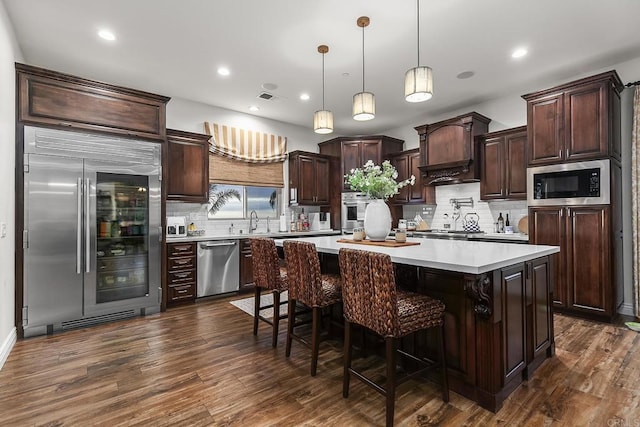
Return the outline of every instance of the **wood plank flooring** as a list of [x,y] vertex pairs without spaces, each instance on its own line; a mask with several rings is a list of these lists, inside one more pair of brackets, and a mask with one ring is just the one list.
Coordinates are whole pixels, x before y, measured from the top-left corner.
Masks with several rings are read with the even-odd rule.
[[[278,348],[272,350],[270,327],[262,322],[257,338],[252,335],[252,317],[229,304],[228,298],[171,309],[165,313],[43,337],[22,340],[16,344],[0,374],[0,426],[85,426],[90,425],[125,426],[357,426],[384,425],[384,398],[354,379],[349,398],[343,400],[342,393],[341,341],[331,340],[321,343],[317,378],[309,377],[310,351],[295,341],[290,359],[284,357],[286,321],[281,329]],[[621,326],[602,324],[556,314],[555,323],[557,351],[555,357],[544,362],[531,379],[516,390],[496,415],[455,393],[447,405],[441,401],[439,388],[435,383],[409,381],[398,389],[395,422],[397,426],[523,426],[640,426],[640,335]],[[380,360],[371,355],[358,363],[378,365]]]

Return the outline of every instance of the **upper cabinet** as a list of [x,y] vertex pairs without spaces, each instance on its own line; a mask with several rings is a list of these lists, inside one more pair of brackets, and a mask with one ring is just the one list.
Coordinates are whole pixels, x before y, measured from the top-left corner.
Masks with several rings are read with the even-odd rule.
[[166,104],[171,98],[81,78],[44,69],[16,63],[18,94],[18,119],[21,123],[107,132],[161,141],[165,141],[166,129]]
[[[340,172],[342,177],[347,174],[353,169],[362,167],[368,160],[372,160],[376,164],[380,164],[385,160],[390,159],[390,154],[402,151],[405,142],[402,140],[385,136],[367,136],[365,137],[340,137],[319,143],[320,153],[338,157],[341,159],[341,168]],[[349,184],[342,178],[342,185],[340,191],[351,191]]]
[[432,185],[476,181],[480,179],[480,169],[477,165],[479,157],[479,149],[475,137],[488,132],[488,125],[491,119],[475,112],[466,114],[436,123],[419,126],[415,128],[420,137],[420,150],[422,161],[420,168],[428,185]]
[[300,151],[289,152],[289,186],[291,195],[290,202],[305,205],[328,205],[330,201],[330,189],[328,183],[330,181],[331,159],[329,156],[319,154]]
[[187,202],[208,203],[209,161],[209,135],[167,129],[167,152],[165,166],[167,181],[166,185],[167,191],[167,200],[174,200]]
[[435,204],[435,187],[425,185],[420,172],[419,168],[421,160],[419,149],[414,149],[392,154],[390,160],[392,164],[398,172],[398,181],[402,181],[410,178],[413,174],[415,178],[415,184],[404,187],[400,189],[398,194],[391,199],[391,204]]
[[527,127],[523,126],[502,131],[489,133],[479,137],[481,152],[480,158],[481,168],[481,175],[480,196],[482,200],[510,199],[515,200],[526,200],[527,135]]
[[528,141],[529,151],[528,164],[532,166],[610,157],[620,160],[621,149],[620,134],[620,91],[624,88],[616,71],[610,71],[549,89],[523,96],[527,103]]

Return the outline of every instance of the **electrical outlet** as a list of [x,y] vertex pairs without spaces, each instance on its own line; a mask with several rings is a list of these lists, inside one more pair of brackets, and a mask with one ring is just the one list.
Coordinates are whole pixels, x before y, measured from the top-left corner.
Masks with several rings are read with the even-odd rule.
[[5,238],[7,233],[7,224],[3,222],[1,222],[0,225],[0,238]]

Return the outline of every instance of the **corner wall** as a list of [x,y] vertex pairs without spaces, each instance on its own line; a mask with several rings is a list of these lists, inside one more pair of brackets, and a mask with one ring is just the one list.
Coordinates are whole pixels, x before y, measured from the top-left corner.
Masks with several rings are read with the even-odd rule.
[[0,157],[0,199],[0,224],[6,224],[6,234],[3,238],[0,234],[0,370],[6,360],[16,340],[16,334],[14,314],[15,282],[15,246],[14,242],[15,228],[15,68],[14,63],[22,61],[22,54],[17,44],[14,31],[5,9],[4,3],[0,2],[0,94],[0,146],[2,150]]

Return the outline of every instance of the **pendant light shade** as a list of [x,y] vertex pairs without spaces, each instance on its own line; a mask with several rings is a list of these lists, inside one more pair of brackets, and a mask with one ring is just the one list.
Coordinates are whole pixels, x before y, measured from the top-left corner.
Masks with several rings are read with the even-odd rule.
[[422,102],[431,99],[433,94],[433,85],[432,68],[425,66],[418,66],[420,67],[415,67],[408,70],[405,75],[405,99],[409,102]]
[[361,92],[353,95],[353,119],[359,121],[364,121],[373,119],[375,116],[375,95],[370,92]]
[[332,111],[324,110],[319,110],[314,113],[314,132],[320,134],[328,134],[333,132],[333,115]]
[[365,81],[364,50],[364,28],[368,26],[370,22],[370,18],[363,16],[358,18],[357,25],[362,28],[362,92],[357,93],[353,97],[352,112],[353,110],[353,119],[359,121],[364,121],[373,119],[375,116],[375,97],[373,93],[365,91]]
[[412,103],[421,102],[431,99],[433,94],[433,73],[431,68],[426,66],[420,66],[420,13],[419,0],[416,0],[417,8],[417,66],[408,70],[405,74],[405,100]]
[[324,57],[329,50],[328,46],[324,45],[320,45],[317,49],[322,55],[322,110],[319,110],[314,113],[314,132],[320,134],[328,134],[333,132],[333,115],[332,111],[326,110],[324,106],[325,85],[324,70],[325,72]]

